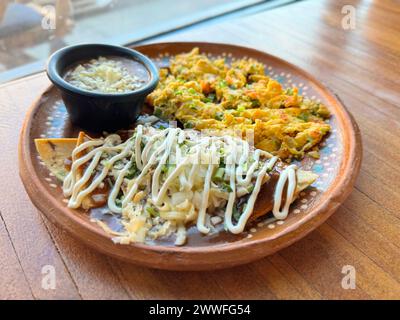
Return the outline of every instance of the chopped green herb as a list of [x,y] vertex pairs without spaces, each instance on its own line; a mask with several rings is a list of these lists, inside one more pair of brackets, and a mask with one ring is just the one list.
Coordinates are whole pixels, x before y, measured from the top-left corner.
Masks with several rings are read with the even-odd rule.
[[121,208],[122,206],[122,199],[116,198],[115,202],[116,206]]
[[233,208],[233,218],[237,221],[239,221],[241,214],[241,213],[237,208],[235,205]]
[[294,91],[293,93],[293,88],[290,88],[286,89],[286,94],[289,95],[293,95]]
[[113,168],[122,169],[121,167],[123,164],[121,160],[119,160],[115,162],[113,166],[115,167]]
[[219,87],[224,88],[222,87],[227,87],[227,84],[225,80],[222,80],[218,83]]
[[163,164],[161,168],[161,173],[163,174],[167,174],[167,176],[171,174],[174,170],[176,167],[176,165],[172,164]]
[[247,189],[247,190],[249,193],[253,192],[254,188],[254,185],[250,185]]
[[151,217],[155,217],[159,215],[159,213],[157,209],[153,207],[149,206],[148,207],[147,205],[146,210],[150,215]]
[[208,93],[207,99],[211,100],[209,101],[211,102],[215,101],[216,95],[214,93],[210,93],[209,95]]
[[222,189],[227,192],[231,192],[233,191],[230,185],[231,184],[229,184],[225,182],[223,182],[222,185]]
[[184,124],[184,128],[191,129],[189,128],[194,128],[195,125],[194,124],[192,121],[189,121]]
[[131,165],[128,170],[126,176],[125,174],[125,178],[130,179],[134,178],[139,172],[138,167],[137,169],[136,162],[134,161],[132,161]]
[[[225,168],[226,164],[225,163],[225,158],[223,157],[224,158],[220,158],[220,162],[219,167]],[[220,154],[224,156],[225,154],[225,150],[222,151],[224,152]],[[223,149],[222,147],[221,151]]]
[[154,115],[158,117],[161,117],[162,116],[162,112],[161,109],[157,108],[154,110]]
[[221,121],[223,120],[224,116],[223,112],[216,112],[215,117],[216,120]]
[[237,111],[242,112],[244,112],[246,109],[247,108],[243,105],[239,105],[237,108]]
[[309,120],[309,114],[305,113],[301,113],[298,117],[300,119],[306,122]]
[[168,176],[175,170],[176,166],[177,165],[169,164],[168,167],[167,174]]
[[163,166],[162,164],[161,170],[162,175],[163,174],[167,173],[168,169],[168,165],[164,164]]
[[146,211],[151,215],[149,216],[156,217],[159,215],[159,214],[157,209],[153,207],[146,207]]
[[225,173],[225,169],[221,167],[219,167],[214,174],[212,179],[214,180],[212,181],[219,182],[223,181],[223,180]]

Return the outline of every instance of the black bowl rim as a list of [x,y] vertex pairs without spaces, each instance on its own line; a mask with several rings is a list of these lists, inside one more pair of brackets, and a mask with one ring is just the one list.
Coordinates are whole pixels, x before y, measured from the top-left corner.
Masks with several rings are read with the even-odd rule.
[[[138,51],[122,46],[97,43],[90,43],[88,44],[82,44],[67,46],[60,49],[53,53],[48,59],[46,67],[46,72],[48,77],[52,83],[61,89],[77,94],[93,98],[126,98],[131,96],[135,96],[147,94],[155,88],[159,80],[159,76],[157,67],[149,58]],[[144,86],[132,91],[121,93],[105,93],[88,91],[74,86],[69,83],[57,72],[56,68],[57,62],[70,52],[74,50],[84,49],[90,47],[101,47],[113,50],[115,48],[115,56],[121,56],[121,51],[132,57],[143,65],[148,71],[150,75],[150,80]]]

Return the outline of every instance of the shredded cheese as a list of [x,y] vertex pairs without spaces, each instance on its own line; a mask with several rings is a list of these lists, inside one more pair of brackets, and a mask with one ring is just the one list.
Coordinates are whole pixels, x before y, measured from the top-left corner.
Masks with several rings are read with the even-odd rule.
[[[264,179],[277,163],[278,158],[264,151],[252,148],[247,141],[231,136],[204,136],[192,130],[182,130],[178,128],[158,129],[147,126],[138,125],[133,136],[125,142],[121,142],[120,136],[113,134],[103,139],[87,141],[76,148],[73,153],[71,170],[64,181],[63,189],[65,196],[69,197],[68,207],[79,208],[86,197],[103,183],[111,183],[107,205],[111,212],[122,216],[126,231],[113,240],[124,244],[134,241],[145,241],[146,237],[158,238],[176,235],[175,245],[183,245],[186,238],[186,224],[195,220],[198,231],[207,235],[213,228],[210,217],[222,215],[228,231],[235,234],[242,233],[253,211],[255,203]],[[282,170],[275,190],[273,213],[278,220],[286,218],[290,205],[293,201],[296,185],[296,165],[291,165]],[[248,200],[235,225],[233,221],[237,198],[247,194]],[[287,183],[287,189],[285,201],[282,208],[283,190]],[[84,170],[81,176],[77,173],[83,166]],[[76,156],[83,153],[81,157]]]
[[144,81],[133,74],[119,61],[112,59],[108,59],[104,57],[100,57],[97,59],[93,59],[86,63],[80,64],[73,69],[67,72],[64,77],[67,82],[81,89],[89,91],[105,93],[125,93],[134,90],[144,85]]

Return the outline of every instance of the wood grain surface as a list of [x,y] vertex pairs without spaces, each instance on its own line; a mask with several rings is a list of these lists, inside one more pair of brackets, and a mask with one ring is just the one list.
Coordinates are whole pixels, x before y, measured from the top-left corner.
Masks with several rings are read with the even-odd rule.
[[[400,176],[399,170],[400,124],[400,4],[390,0],[368,1],[305,1],[251,16],[176,33],[154,41],[216,41],[249,46],[278,56],[303,68],[322,80],[339,95],[357,120],[362,133],[364,149],[362,168],[354,190],[348,199],[328,221],[302,240],[274,255],[254,263],[230,269],[210,272],[171,272],[147,269],[118,261],[90,250],[47,221],[31,204],[18,177],[17,150],[19,131],[27,109],[34,100],[49,84],[45,74],[40,74],[0,86],[0,164],[1,170],[0,193],[0,298],[33,299],[191,299],[214,299],[218,298],[255,299],[369,299],[400,299]],[[342,28],[342,5],[352,4],[356,9],[356,29],[347,31]],[[42,286],[42,268],[47,265],[54,266],[56,273],[56,289],[47,291]],[[347,265],[355,266],[356,274],[356,289],[342,289],[342,268]]]

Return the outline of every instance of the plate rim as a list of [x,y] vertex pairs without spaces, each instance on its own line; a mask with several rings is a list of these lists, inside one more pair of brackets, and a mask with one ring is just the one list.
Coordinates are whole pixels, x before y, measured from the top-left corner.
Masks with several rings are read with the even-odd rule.
[[[232,48],[265,56],[287,66],[314,84],[316,89],[325,91],[324,95],[329,101],[328,106],[336,105],[334,109],[339,124],[343,124],[342,141],[349,141],[344,146],[342,162],[339,167],[339,172],[348,172],[349,174],[336,176],[333,183],[324,193],[330,191],[323,200],[317,203],[310,212],[290,226],[270,237],[243,241],[237,241],[206,246],[193,247],[187,246],[178,247],[174,246],[152,245],[137,243],[126,245],[114,244],[109,236],[96,224],[89,221],[83,223],[77,215],[72,215],[74,211],[64,206],[45,189],[30,159],[32,152],[30,145],[30,130],[33,124],[34,116],[39,107],[44,96],[55,87],[51,85],[39,95],[29,108],[24,120],[20,134],[18,149],[20,177],[33,204],[53,222],[60,226],[71,234],[90,246],[105,253],[127,261],[157,268],[177,270],[181,269],[190,270],[218,269],[227,266],[232,266],[251,261],[273,253],[286,247],[304,237],[328,219],[344,201],[352,190],[360,169],[362,158],[362,144],[360,131],[353,117],[337,94],[332,91],[325,83],[301,68],[285,60],[260,50],[240,45],[212,42],[171,42],[152,43],[138,46],[129,46],[139,51],[150,47],[189,46],[193,47],[218,46],[223,50]],[[136,250],[141,254],[146,256],[144,260],[127,258],[124,253],[110,252],[80,235],[73,231],[74,223],[90,232],[96,237],[101,236],[115,248],[123,247],[117,251],[123,250],[127,252]],[[252,250],[258,251],[249,259],[237,256],[235,261],[222,261],[213,265],[212,261],[204,262],[198,266],[193,264],[199,262],[199,257],[204,258],[209,255],[215,256],[224,253],[244,252]],[[175,255],[178,261],[174,263],[158,261],[156,265],[150,261],[148,255],[153,253],[160,254]],[[182,254],[195,258],[192,263],[186,261]],[[267,250],[261,250],[274,240],[273,246]],[[73,219],[68,224],[64,218]],[[39,193],[41,202],[36,198]],[[179,264],[179,260],[183,263],[182,268]]]

